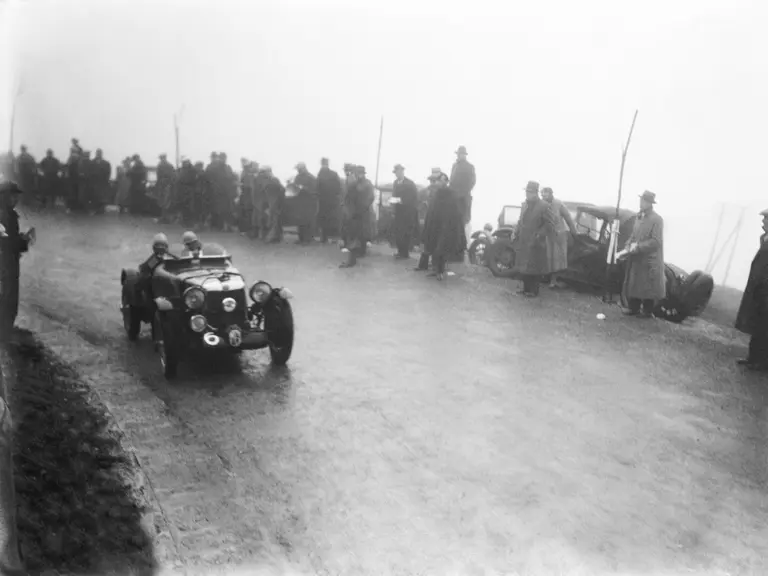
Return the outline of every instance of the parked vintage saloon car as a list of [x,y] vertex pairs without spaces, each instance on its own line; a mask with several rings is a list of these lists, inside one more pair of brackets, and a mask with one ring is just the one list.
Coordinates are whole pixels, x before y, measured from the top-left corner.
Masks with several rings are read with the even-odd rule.
[[287,364],[292,352],[294,339],[293,312],[290,304],[291,294],[286,288],[276,288],[263,281],[256,282],[248,290],[245,279],[233,265],[231,256],[221,247],[215,244],[205,244],[201,253],[183,256],[182,247],[170,250],[169,257],[156,267],[146,282],[142,280],[138,269],[123,269],[121,273],[123,322],[129,340],[137,340],[143,323],[151,324],[153,338],[165,377],[169,379],[176,377],[178,363],[186,356],[208,352],[223,351],[235,353],[245,350],[269,348],[273,365]]
[[[606,284],[607,257],[609,248],[611,228],[616,216],[616,208],[608,206],[579,206],[576,211],[575,222],[578,234],[569,241],[568,269],[558,276],[564,281],[588,286],[595,289],[603,289]],[[689,317],[698,316],[708,305],[714,289],[714,279],[708,274],[698,270],[688,274],[677,266],[665,262],[666,297],[656,305],[655,315],[673,322],[681,322]],[[496,241],[488,256],[488,265],[494,275],[501,277],[515,277],[513,269],[515,258],[514,247],[511,240]],[[637,213],[622,208],[619,212],[619,230],[618,247],[623,248],[631,234]],[[626,262],[621,260],[612,268],[608,279],[608,289],[615,294],[621,294]]]

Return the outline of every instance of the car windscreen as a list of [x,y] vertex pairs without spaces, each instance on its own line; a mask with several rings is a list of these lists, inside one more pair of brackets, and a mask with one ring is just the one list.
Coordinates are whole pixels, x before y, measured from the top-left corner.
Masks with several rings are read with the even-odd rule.
[[600,241],[600,235],[604,222],[603,220],[585,212],[578,212],[574,221],[576,228],[578,234],[585,235],[595,241]]
[[163,262],[164,267],[168,272],[177,273],[198,269],[225,269],[229,267],[231,263],[227,258],[221,257],[207,257],[196,260],[187,257],[174,260],[170,259]]
[[522,208],[515,206],[505,206],[502,212],[501,225],[508,226],[512,226],[516,225],[519,221]]

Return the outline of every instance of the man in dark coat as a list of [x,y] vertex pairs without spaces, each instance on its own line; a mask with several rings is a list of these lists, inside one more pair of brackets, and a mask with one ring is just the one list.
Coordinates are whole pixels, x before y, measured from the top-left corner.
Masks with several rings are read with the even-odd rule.
[[529,297],[538,297],[541,276],[547,273],[547,261],[546,238],[555,229],[554,220],[549,204],[539,197],[539,182],[529,181],[525,189],[526,195],[526,200],[523,204],[519,222],[513,237],[513,244],[515,251],[515,258],[514,271],[519,274],[523,282],[523,289],[517,293]]
[[130,182],[130,194],[131,212],[135,214],[144,213],[147,208],[146,187],[148,170],[138,154],[134,154],[132,158],[133,162],[128,174]]
[[194,226],[203,227],[210,217],[210,186],[208,180],[204,163],[199,161],[194,164],[195,177],[196,176],[191,208],[191,215]]
[[78,165],[78,180],[80,184],[79,188],[78,207],[81,210],[88,211],[92,206],[94,195],[94,189],[95,185],[93,171],[93,161],[90,155],[90,151],[85,150],[81,156]]
[[768,209],[760,213],[763,219],[762,226],[763,234],[760,238],[760,245],[752,263],[747,284],[745,288],[737,316],[736,327],[739,331],[750,335],[749,348],[747,358],[739,360],[738,364],[743,365],[751,370],[768,371]]
[[350,163],[344,163],[344,178],[341,182],[341,224],[340,237],[342,246],[346,246],[347,239],[346,236],[346,223],[347,217],[346,202],[346,198],[350,188],[354,185],[355,177],[354,173],[355,169],[354,165]]
[[270,167],[266,166],[262,168],[266,176],[264,187],[264,193],[267,204],[267,232],[265,240],[270,243],[277,243],[281,242],[283,238],[282,219],[282,211],[286,190],[278,178],[274,176]]
[[253,180],[252,197],[251,202],[252,206],[251,233],[251,238],[266,240],[268,229],[268,219],[267,214],[268,208],[267,204],[266,189],[271,179],[270,174],[258,165],[254,166],[255,175]]
[[61,183],[60,175],[62,168],[61,162],[55,157],[52,149],[46,150],[46,156],[40,163],[39,169],[42,174],[41,183],[41,193],[42,201],[44,206],[49,203],[55,205],[57,199],[61,193],[60,187]]
[[360,193],[362,201],[368,206],[368,216],[364,223],[363,230],[363,241],[357,257],[366,257],[368,245],[373,239],[375,234],[376,224],[376,216],[374,207],[375,197],[376,199],[374,184],[367,178],[365,166],[357,165],[355,168],[356,181],[355,185]]
[[313,240],[318,206],[317,193],[317,182],[315,176],[309,172],[305,163],[301,162],[296,165],[297,174],[292,184],[297,188],[298,194],[296,199],[297,207],[298,235],[297,244],[308,244]]
[[16,160],[16,173],[20,188],[26,192],[25,197],[21,199],[22,203],[31,203],[36,199],[38,190],[37,191],[38,170],[37,163],[32,155],[28,153],[27,147],[23,144],[20,148],[20,154]]
[[623,292],[630,308],[625,313],[631,316],[638,316],[642,318],[652,318],[655,304],[666,296],[666,282],[663,249],[663,218],[654,210],[655,194],[646,190],[640,197],[640,211],[636,218],[631,235],[626,244],[627,259]]
[[459,146],[456,152],[457,159],[452,168],[450,180],[450,187],[455,190],[458,196],[467,238],[471,237],[471,229],[470,224],[471,220],[472,194],[474,188],[476,184],[476,175],[475,168],[467,159],[468,152],[465,146]]
[[31,231],[20,233],[19,224],[19,216],[15,209],[23,190],[12,181],[5,181],[0,184],[0,339],[5,341],[10,337],[15,320],[18,313],[19,296],[20,259],[22,254],[28,251],[31,235]]
[[326,157],[321,162],[321,168],[317,176],[318,202],[318,214],[317,223],[321,233],[321,242],[325,243],[331,238],[338,236],[340,231],[342,183],[338,173],[329,168],[329,161]]
[[373,197],[371,191],[372,185],[365,177],[365,169],[361,167],[354,167],[348,178],[347,191],[344,200],[345,244],[343,251],[346,255],[346,260],[340,264],[339,268],[350,268],[356,266],[357,260],[361,255],[369,234],[370,222],[370,207],[373,202]]
[[434,266],[434,259],[423,249],[424,241],[424,232],[426,229],[429,214],[433,206],[436,193],[438,189],[438,181],[443,171],[439,168],[432,168],[431,173],[428,179],[429,185],[425,191],[427,206],[427,211],[425,216],[424,223],[420,236],[422,249],[419,261],[417,265],[413,270],[419,272],[424,271],[428,271],[430,266],[430,259]]
[[72,139],[72,144],[66,166],[67,184],[66,204],[68,211],[79,209],[80,188],[79,169],[80,158],[83,156],[83,151],[76,139]]
[[241,160],[240,191],[238,206],[238,228],[241,234],[245,234],[250,235],[252,224],[252,214],[253,210],[252,199],[253,184],[255,176],[252,169],[252,163],[244,156]]
[[222,187],[223,195],[221,199],[220,213],[223,225],[225,231],[235,231],[236,207],[238,188],[238,178],[231,166],[228,163],[227,154],[223,152],[220,155],[222,167]]
[[111,163],[103,158],[103,151],[97,148],[95,158],[92,163],[92,176],[94,183],[93,206],[97,214],[104,213],[106,204],[111,200],[110,195],[110,182],[112,170]]
[[161,222],[168,223],[173,219],[176,203],[174,197],[174,183],[176,176],[176,171],[173,165],[167,159],[167,154],[163,153],[159,155],[159,161],[156,169],[157,179],[155,187],[155,196],[158,206],[161,211]]
[[423,238],[424,242],[424,252],[433,258],[435,269],[429,276],[434,276],[441,282],[444,278],[448,259],[466,250],[466,238],[464,231],[461,211],[458,199],[458,195],[449,185],[449,177],[444,173],[430,175],[430,182],[435,184],[434,199],[425,223]]
[[185,158],[182,162],[178,177],[174,186],[174,194],[180,214],[183,226],[188,227],[192,227],[197,223],[194,219],[194,209],[197,174],[190,160]]
[[397,250],[395,259],[409,259],[413,240],[418,234],[419,221],[418,210],[418,190],[414,182],[405,176],[405,169],[400,163],[394,167],[395,180],[393,187],[394,212],[393,233]]

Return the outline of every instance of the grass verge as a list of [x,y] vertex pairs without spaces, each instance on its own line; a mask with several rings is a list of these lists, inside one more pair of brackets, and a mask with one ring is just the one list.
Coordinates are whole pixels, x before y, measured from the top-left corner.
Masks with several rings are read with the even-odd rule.
[[144,494],[130,481],[136,474],[133,458],[122,449],[119,436],[111,425],[107,411],[88,387],[81,383],[75,370],[60,361],[45,349],[30,332],[18,331],[10,352],[17,375],[10,395],[16,433],[14,457],[21,550],[28,568],[33,574],[52,570],[72,574],[152,574],[156,570],[152,540],[142,525]]

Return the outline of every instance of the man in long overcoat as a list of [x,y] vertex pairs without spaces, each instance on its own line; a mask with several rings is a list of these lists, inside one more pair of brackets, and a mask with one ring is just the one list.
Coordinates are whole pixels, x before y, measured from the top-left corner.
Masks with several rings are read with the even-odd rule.
[[331,238],[338,237],[340,230],[342,191],[342,183],[338,173],[329,168],[329,162],[328,158],[321,158],[321,168],[317,175],[318,205],[318,211],[317,224],[321,234],[321,242],[325,243]]
[[15,209],[22,192],[21,188],[12,181],[3,181],[0,185],[0,339],[6,339],[10,336],[18,312],[19,296],[20,258],[28,250],[30,239],[29,233],[21,233],[19,227],[19,216]]
[[374,207],[376,196],[374,185],[367,177],[365,166],[357,165],[355,169],[356,180],[355,185],[361,195],[360,200],[367,205],[368,215],[363,226],[363,234],[362,243],[357,257],[366,257],[368,244],[373,240],[376,228],[376,215]]
[[340,236],[342,245],[345,246],[347,241],[346,236],[346,223],[347,217],[346,202],[346,198],[350,188],[354,185],[355,179],[354,171],[356,167],[350,163],[344,163],[344,178],[341,182],[341,225]]
[[240,189],[240,194],[238,204],[238,225],[239,231],[243,234],[250,235],[252,223],[252,213],[253,209],[252,202],[252,196],[254,175],[252,168],[252,162],[244,157],[241,160]]
[[569,236],[576,236],[576,230],[571,213],[559,199],[555,198],[551,188],[546,187],[541,190],[542,199],[550,205],[554,226],[546,238],[547,258],[547,273],[550,277],[549,288],[554,289],[558,288],[557,275],[568,268],[568,248]]
[[266,171],[257,165],[255,168],[256,173],[254,178],[252,192],[252,210],[251,233],[252,237],[259,239],[266,240],[269,228],[267,215],[268,209],[266,193],[267,186],[270,182],[271,178],[270,172]]
[[39,169],[42,174],[41,183],[41,194],[43,205],[50,204],[55,206],[56,200],[61,193],[60,187],[61,185],[60,173],[62,169],[61,162],[55,157],[52,149],[47,149],[45,158],[40,163]]
[[365,177],[365,171],[363,167],[355,166],[353,171],[348,180],[347,191],[344,201],[345,245],[346,260],[340,264],[340,268],[350,268],[356,266],[358,258],[362,256],[364,247],[370,232],[370,208],[373,202],[372,184]]
[[174,183],[176,176],[176,171],[173,165],[167,159],[167,154],[163,153],[159,155],[159,161],[156,169],[157,179],[155,187],[155,196],[158,206],[161,211],[161,221],[167,223],[171,221],[173,217],[172,213],[176,206],[174,198]]
[[193,227],[198,223],[194,218],[194,208],[197,177],[195,169],[190,160],[185,158],[182,162],[178,177],[174,186],[175,190],[174,195],[180,212],[182,224],[186,227]]
[[737,316],[736,327],[739,331],[750,335],[749,348],[747,358],[737,362],[751,370],[768,371],[768,209],[760,213],[763,219],[763,234],[760,239],[760,246],[753,260],[747,284],[745,288]]
[[547,261],[546,238],[554,228],[554,223],[549,204],[539,197],[539,183],[535,181],[529,181],[525,188],[526,200],[523,204],[519,222],[513,237],[513,244],[515,251],[515,262],[513,270],[519,274],[523,283],[523,289],[517,293],[529,297],[538,297],[541,276],[547,273]]
[[148,170],[138,154],[134,154],[132,158],[133,162],[129,170],[128,175],[130,182],[130,199],[131,213],[135,214],[144,213],[147,208],[146,187]]
[[628,304],[627,315],[645,318],[652,318],[656,302],[665,298],[666,281],[664,271],[663,240],[663,218],[653,210],[656,201],[654,192],[646,191],[640,196],[640,210],[636,218],[631,235],[624,248],[628,252],[623,292]]
[[95,182],[93,170],[93,161],[89,150],[85,150],[81,156],[78,165],[78,177],[80,184],[78,191],[79,192],[78,203],[78,208],[86,212],[92,208],[94,196]]
[[66,167],[67,183],[66,205],[69,211],[77,209],[80,195],[79,162],[83,152],[77,140],[73,138]]
[[459,202],[467,238],[471,237],[471,226],[472,193],[476,183],[476,174],[475,167],[467,159],[468,153],[465,146],[460,146],[456,151],[457,160],[452,167],[450,182],[450,187],[455,190],[459,198]]
[[[429,185],[425,191],[427,206],[427,210],[424,221],[423,227],[420,234],[421,244],[424,245],[424,230],[426,230],[430,212],[432,211],[435,197],[438,188],[437,181],[442,171],[440,168],[432,168],[431,173],[428,179]],[[428,271],[430,266],[431,255],[422,249],[418,265],[412,270],[417,271]],[[434,266],[434,261],[432,258],[432,263]]]
[[394,205],[393,233],[397,250],[395,259],[409,259],[410,251],[414,238],[418,236],[419,221],[418,208],[418,190],[415,183],[405,176],[405,168],[399,164],[394,167],[395,181],[393,185],[393,191],[392,198],[398,199]]
[[26,191],[25,198],[21,199],[22,203],[31,203],[36,199],[38,191],[37,187],[38,179],[38,170],[37,163],[34,158],[28,151],[26,146],[22,145],[20,149],[21,153],[16,160],[16,172],[19,184],[22,190]]
[[264,193],[267,204],[267,228],[266,241],[270,243],[277,243],[281,242],[283,238],[282,217],[282,210],[285,198],[286,189],[277,177],[274,176],[270,167],[266,166],[262,168],[267,176],[264,187]]
[[110,195],[110,182],[112,170],[111,163],[103,158],[103,153],[102,149],[97,149],[96,154],[91,167],[91,174],[93,182],[93,191],[92,204],[97,214],[104,213],[106,204],[111,200]]
[[314,234],[314,230],[318,207],[317,192],[317,182],[315,176],[309,172],[305,163],[301,162],[296,165],[297,174],[292,184],[298,189],[298,194],[296,199],[297,209],[298,235],[297,243],[302,244],[307,244],[311,242]]
[[458,195],[449,185],[449,176],[441,172],[439,175],[431,175],[436,188],[432,205],[425,225],[424,236],[424,252],[433,258],[435,270],[430,276],[434,276],[440,281],[444,280],[446,262],[457,254],[462,253],[466,248],[466,238]]

